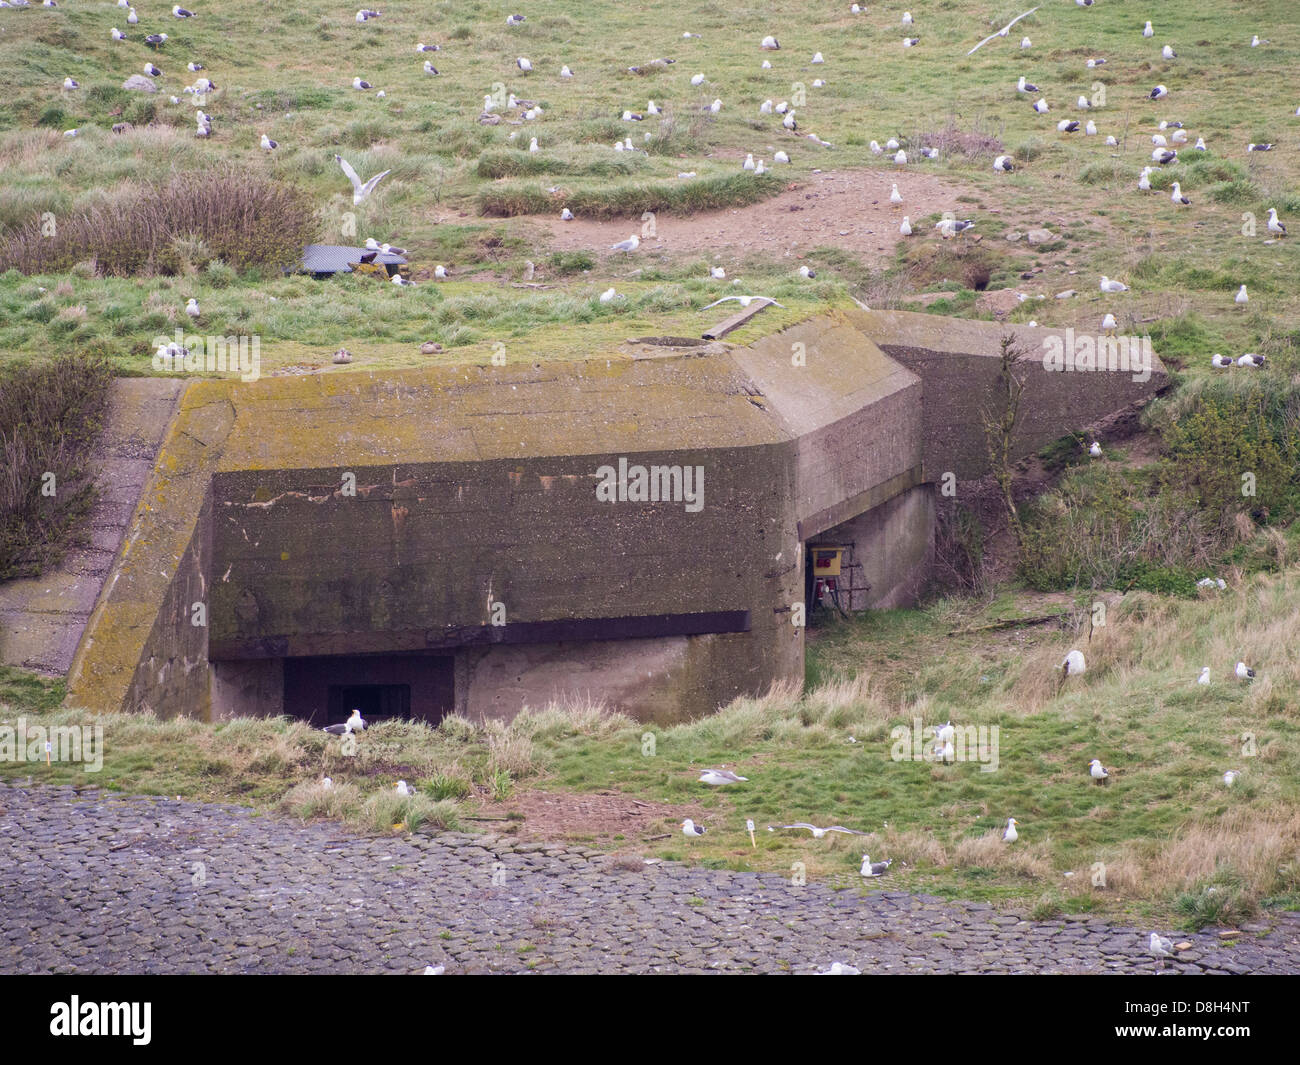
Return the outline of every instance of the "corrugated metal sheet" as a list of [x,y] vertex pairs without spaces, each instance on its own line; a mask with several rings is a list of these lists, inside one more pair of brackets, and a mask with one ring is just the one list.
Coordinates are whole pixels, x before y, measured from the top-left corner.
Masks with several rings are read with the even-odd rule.
[[[356,247],[315,244],[306,246],[303,253],[302,272],[314,274],[331,274],[339,272],[351,272],[350,264],[360,261],[361,256],[368,253],[364,247]],[[407,259],[401,255],[376,253],[375,263],[387,265],[402,265],[407,263]]]

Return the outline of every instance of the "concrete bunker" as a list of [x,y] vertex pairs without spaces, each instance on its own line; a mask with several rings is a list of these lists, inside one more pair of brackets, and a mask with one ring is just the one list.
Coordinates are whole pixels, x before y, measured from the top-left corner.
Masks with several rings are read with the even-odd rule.
[[[325,725],[361,701],[376,716],[504,718],[555,699],[589,699],[660,724],[694,717],[778,682],[801,683],[809,548],[841,547],[853,575],[842,598],[847,611],[911,604],[926,581],[933,547],[934,482],[950,471],[962,480],[981,473],[983,446],[977,399],[996,377],[1003,326],[913,314],[834,310],[774,332],[747,346],[629,344],[559,363],[443,366],[417,370],[194,382],[187,387],[109,576],[87,623],[69,674],[70,700],[86,706],[221,718],[237,714],[289,714]],[[1119,373],[1053,373],[1026,357],[1026,413],[1020,455],[1154,394],[1165,382],[1158,362],[1144,381]],[[1058,332],[1016,327],[1030,346]],[[206,625],[193,625],[194,604],[204,604]]]

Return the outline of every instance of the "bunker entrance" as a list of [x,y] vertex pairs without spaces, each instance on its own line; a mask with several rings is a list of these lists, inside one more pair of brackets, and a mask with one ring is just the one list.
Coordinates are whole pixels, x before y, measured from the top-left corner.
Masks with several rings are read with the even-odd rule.
[[449,655],[362,655],[285,658],[284,663],[284,712],[290,716],[300,718],[320,727],[345,722],[353,709],[358,709],[367,722],[390,720],[422,720],[434,725],[455,708],[454,657]]

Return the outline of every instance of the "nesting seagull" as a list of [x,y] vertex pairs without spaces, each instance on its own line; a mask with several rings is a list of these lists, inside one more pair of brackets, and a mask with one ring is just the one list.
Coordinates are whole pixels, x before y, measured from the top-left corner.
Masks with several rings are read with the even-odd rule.
[[270,151],[278,148],[278,142],[270,138],[264,132],[261,136],[260,146],[264,150]]
[[1237,779],[1241,776],[1241,771],[1229,770],[1224,773],[1222,779],[1225,786],[1232,787]]
[[1149,38],[1153,36],[1154,32],[1152,22],[1148,20],[1145,24],[1142,34],[1144,38]]
[[910,216],[904,216],[899,228],[900,235],[905,236],[911,236],[913,231],[910,222]]
[[725,770],[708,769],[703,771],[698,781],[713,786],[722,786],[733,783],[744,782],[748,779]]
[[1162,50],[1162,57],[1166,60],[1172,60],[1178,56],[1171,46],[1166,44]]
[[394,274],[391,279],[391,283],[399,287],[414,287],[416,283],[408,279],[403,277],[399,274]]
[[601,293],[599,297],[599,302],[602,304],[610,304],[617,296],[616,289],[613,287],[610,288]]
[[1017,841],[1018,837],[1018,833],[1016,829],[1018,822],[1015,818],[1009,818],[1002,838],[1004,842],[1013,843]]
[[352,84],[353,88],[359,91],[371,89],[372,85],[358,76],[353,79]]
[[126,35],[116,28],[115,27],[111,29],[112,39],[117,41],[126,40]]
[[1205,666],[1197,677],[1197,685],[1208,686],[1210,683],[1210,666]]
[[67,90],[71,90],[79,88],[79,83],[70,76],[64,79],[63,88]]
[[1155,100],[1163,98],[1168,95],[1168,89],[1163,85],[1158,85],[1150,91],[1149,96],[1150,100]]
[[350,181],[353,187],[353,200],[354,206],[359,205],[367,199],[381,180],[392,171],[386,170],[364,182],[359,177],[353,167],[339,155],[335,154],[334,158]]
[[692,838],[697,838],[705,834],[705,829],[701,826],[697,826],[689,817],[682,822],[681,828],[683,835]]
[[799,275],[806,280],[815,279],[816,277],[816,271],[806,265],[802,265],[798,271]]
[[1045,98],[1040,98],[1033,106],[1035,111],[1040,114],[1044,114],[1049,113],[1050,108]]
[[437,76],[439,72],[430,61],[426,60],[423,63],[423,69],[425,73],[431,76]]
[[173,16],[177,18],[184,19],[194,17],[194,13],[175,4],[172,9]]
[[993,165],[994,171],[1011,172],[1015,170],[1011,157],[1005,155],[1001,155],[995,158]]
[[1076,120],[1060,120],[1057,126],[1058,132],[1069,133],[1077,132],[1080,128],[1080,123]]
[[1101,279],[1099,287],[1101,292],[1108,293],[1121,293],[1129,290],[1129,287],[1120,281],[1111,279],[1104,275]]
[[1152,153],[1152,160],[1163,166],[1178,160],[1177,150],[1157,148]]
[[875,878],[880,876],[887,872],[889,868],[893,863],[892,859],[881,862],[872,862],[869,855],[864,854],[862,858],[862,862],[860,870],[861,875],[865,878]]
[[1266,361],[1266,356],[1252,353],[1248,353],[1241,356],[1237,361],[1237,366],[1260,368],[1264,366]]
[[[1089,455],[1095,458],[1102,457],[1103,453],[1100,443],[1094,440],[1089,447]],[[1106,316],[1111,318],[1112,324],[1110,328],[1114,329],[1113,316]]]
[[1218,353],[1213,353],[1211,361],[1212,367],[1217,368],[1229,368],[1235,365],[1235,361],[1232,357],[1223,355]]
[[1275,146],[1273,143],[1261,143],[1263,144],[1250,143],[1248,146],[1248,152],[1263,152],[1272,151]]
[[1063,660],[1060,666],[1063,676],[1081,674],[1086,671],[1086,663],[1083,653],[1076,649],[1072,649]]
[[399,780],[395,786],[395,792],[399,795],[406,797],[413,796],[416,792],[409,786],[405,780]]
[[[866,833],[836,825],[822,828],[807,823],[799,822],[774,827],[785,829],[804,829],[809,830],[814,838],[819,839],[824,838],[828,833],[835,832],[854,835],[866,835]],[[768,828],[773,829],[774,825]]]
[[760,47],[766,50],[780,50],[780,44],[774,36],[769,35],[764,37],[761,42]]

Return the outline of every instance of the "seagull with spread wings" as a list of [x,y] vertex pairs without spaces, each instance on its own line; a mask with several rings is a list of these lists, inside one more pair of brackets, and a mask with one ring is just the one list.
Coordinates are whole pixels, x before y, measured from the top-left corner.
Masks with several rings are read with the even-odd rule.
[[363,183],[352,166],[337,153],[334,157],[353,186],[353,200],[354,206],[359,205],[366,200],[380,181],[392,171],[386,170],[364,182]]

